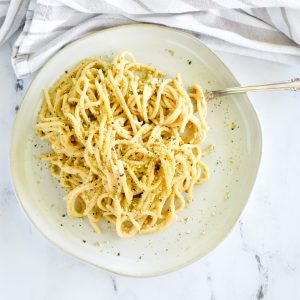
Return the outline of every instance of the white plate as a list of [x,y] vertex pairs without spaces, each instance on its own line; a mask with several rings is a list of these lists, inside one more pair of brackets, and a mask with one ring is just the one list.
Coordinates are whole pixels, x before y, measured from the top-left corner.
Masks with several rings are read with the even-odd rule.
[[209,103],[207,121],[211,129],[205,144],[215,144],[215,151],[205,158],[211,172],[211,177],[208,182],[194,189],[194,202],[178,215],[178,220],[165,230],[157,234],[137,236],[130,239],[119,239],[110,225],[105,222],[101,224],[104,233],[100,235],[95,234],[86,220],[62,217],[66,210],[63,198],[65,192],[50,175],[46,166],[35,155],[47,150],[47,144],[42,144],[35,136],[35,124],[42,100],[42,88],[51,86],[65,70],[72,69],[81,59],[91,56],[111,57],[122,50],[129,50],[134,53],[138,61],[151,64],[167,72],[169,76],[175,76],[176,72],[180,72],[185,84],[198,83],[205,89],[228,87],[238,85],[237,80],[217,56],[196,38],[185,33],[159,26],[138,24],[116,27],[89,35],[75,42],[58,52],[42,69],[33,81],[24,98],[16,119],[13,132],[10,157],[13,182],[20,202],[29,218],[46,238],[68,253],[82,260],[116,273],[134,276],[151,276],[173,271],[202,257],[218,245],[229,232],[237,221],[249,197],[258,169],[261,153],[261,131],[257,116],[246,95],[232,96],[221,101],[215,100]]

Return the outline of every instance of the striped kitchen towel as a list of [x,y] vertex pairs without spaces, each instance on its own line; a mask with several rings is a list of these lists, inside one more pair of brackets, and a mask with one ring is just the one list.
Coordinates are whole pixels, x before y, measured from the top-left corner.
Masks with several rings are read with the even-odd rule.
[[19,36],[13,45],[12,62],[17,77],[24,77],[36,71],[57,51],[63,46],[87,33],[105,28],[128,23],[141,22],[161,24],[190,32],[198,37],[209,46],[214,49],[286,63],[300,63],[300,1],[296,0],[176,0],[172,1],[154,0],[42,0],[16,0],[6,1],[0,0],[0,44],[5,43],[14,32],[19,31]]

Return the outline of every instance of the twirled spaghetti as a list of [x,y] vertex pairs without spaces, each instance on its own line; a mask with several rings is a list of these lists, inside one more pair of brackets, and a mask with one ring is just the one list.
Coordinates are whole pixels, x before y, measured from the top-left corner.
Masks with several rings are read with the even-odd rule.
[[123,52],[115,57],[114,61],[110,64],[98,58],[89,58],[84,60],[76,67],[62,76],[51,88],[44,90],[44,99],[36,126],[38,136],[51,144],[52,152],[42,155],[43,159],[50,161],[51,172],[69,192],[65,197],[68,215],[72,217],[87,217],[96,232],[100,232],[98,222],[102,216],[115,224],[117,234],[121,237],[130,237],[137,233],[146,233],[160,231],[176,218],[178,212],[184,208],[186,200],[191,202],[193,185],[203,183],[208,177],[208,169],[201,159],[202,155],[199,145],[205,137],[207,129],[205,121],[206,113],[206,102],[200,87],[194,84],[188,93],[183,87],[179,73],[175,79],[166,79],[165,74],[150,66],[138,63],[130,52]]

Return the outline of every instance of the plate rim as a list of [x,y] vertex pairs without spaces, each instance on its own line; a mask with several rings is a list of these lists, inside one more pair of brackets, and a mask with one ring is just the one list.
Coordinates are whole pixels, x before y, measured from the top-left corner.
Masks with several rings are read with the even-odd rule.
[[[80,261],[109,272],[119,275],[136,278],[146,278],[160,276],[179,270],[205,257],[216,249],[230,234],[245,211],[255,185],[260,170],[263,144],[262,131],[258,113],[246,93],[245,95],[246,99],[256,121],[257,131],[258,135],[256,140],[257,144],[257,159],[255,162],[255,170],[248,193],[246,193],[246,200],[236,219],[230,228],[217,244],[203,254],[195,256],[183,263],[155,272],[151,271],[142,274],[118,271],[107,267],[102,266],[93,261],[71,252],[62,246],[53,239],[47,235],[46,230],[43,230],[34,219],[30,216],[30,212],[24,206],[22,198],[19,194],[13,159],[13,152],[15,141],[15,131],[20,114],[17,113],[10,132],[9,163],[9,174],[14,193],[24,213],[40,234],[53,245],[64,252],[66,254]],[[25,102],[29,101],[27,95],[32,86],[46,66],[59,54],[67,50],[71,47],[82,42],[84,40],[105,32],[117,30],[121,28],[135,28],[133,27],[159,28],[163,30],[175,32],[177,34],[183,35],[186,38],[191,39],[205,47],[223,66],[231,76],[238,86],[240,85],[238,80],[230,69],[216,53],[201,40],[188,32],[178,29],[159,24],[135,23],[131,23],[107,28],[88,33],[77,39],[71,42],[59,50],[48,59],[37,72],[27,88],[19,105],[19,110],[21,110]]]

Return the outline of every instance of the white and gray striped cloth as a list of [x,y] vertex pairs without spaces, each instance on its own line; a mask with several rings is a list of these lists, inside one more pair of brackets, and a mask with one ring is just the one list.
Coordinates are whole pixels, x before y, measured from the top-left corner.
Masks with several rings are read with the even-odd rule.
[[300,64],[300,0],[175,0],[171,1],[157,0],[35,0],[16,0],[6,1],[0,0],[0,45],[7,41],[21,26],[21,33],[13,45],[12,62],[17,78],[25,77],[40,68],[55,52],[68,43],[89,32],[123,24],[137,22],[155,23],[177,28],[188,31],[197,36],[209,46],[216,50],[231,52],[280,62]]

